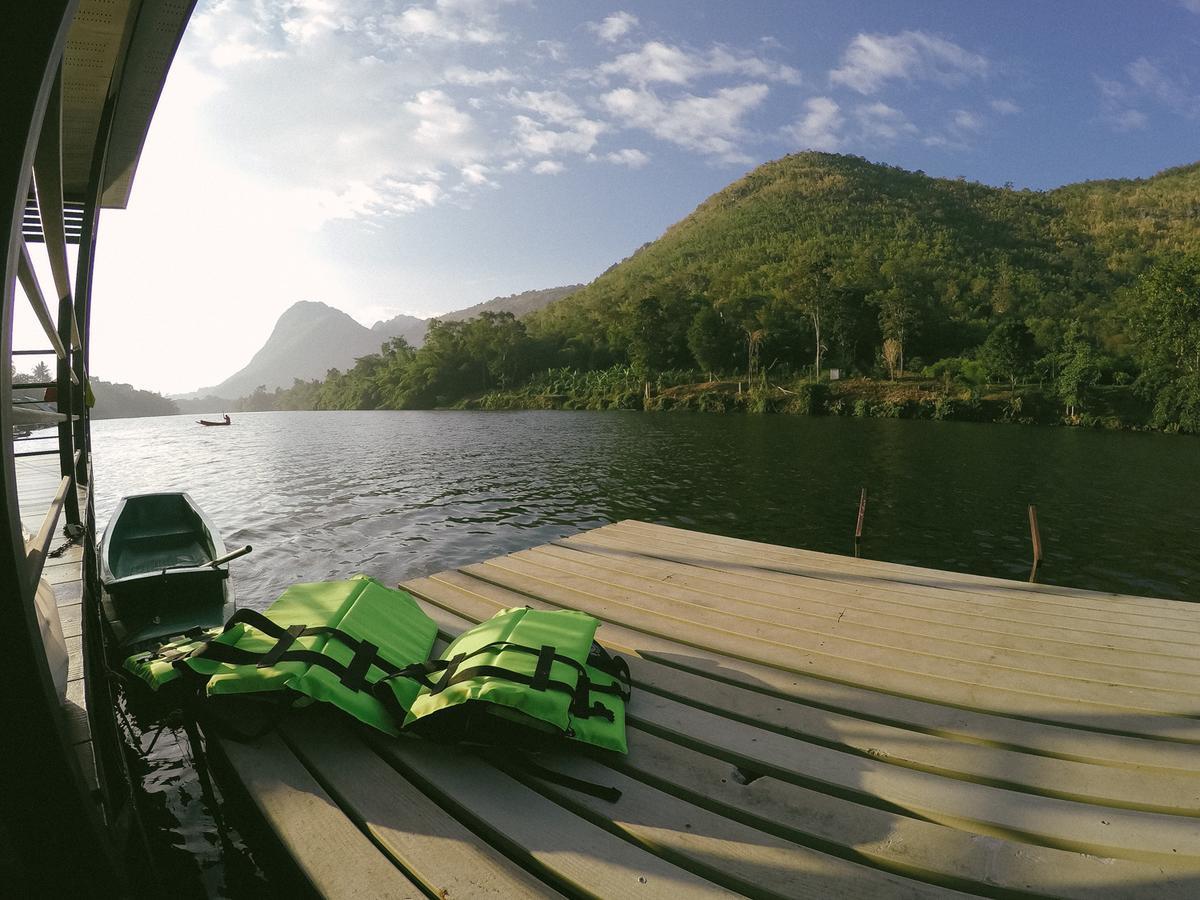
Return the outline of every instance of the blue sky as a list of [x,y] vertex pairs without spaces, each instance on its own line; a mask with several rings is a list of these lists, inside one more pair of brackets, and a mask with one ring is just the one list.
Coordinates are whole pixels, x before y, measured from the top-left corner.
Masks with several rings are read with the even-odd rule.
[[591,279],[757,164],[805,148],[845,152],[937,175],[1041,189],[1090,178],[1144,176],[1200,157],[1200,0],[991,0],[728,2],[552,2],[548,0],[200,0],[160,104],[127,211],[105,213],[96,286],[95,371],[102,377],[178,392],[218,382],[246,362],[283,310],[299,299],[326,301],[366,323],[401,312],[427,316],[502,294]]

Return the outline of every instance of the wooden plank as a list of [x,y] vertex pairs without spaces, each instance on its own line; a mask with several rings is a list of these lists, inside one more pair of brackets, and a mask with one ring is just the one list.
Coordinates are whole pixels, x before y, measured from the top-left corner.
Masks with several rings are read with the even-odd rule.
[[1007,668],[1113,685],[1154,688],[1193,694],[1200,693],[1200,659],[1180,660],[1194,676],[1189,679],[1174,671],[1125,665],[1112,661],[1067,656],[1047,648],[1001,646],[984,634],[959,635],[942,626],[927,623],[918,630],[882,617],[810,612],[801,607],[764,603],[743,593],[715,593],[706,586],[683,583],[683,579],[650,577],[646,574],[622,572],[591,563],[591,558],[575,552],[564,555],[537,549],[514,553],[507,558],[527,564],[535,571],[554,573],[601,596],[644,598],[651,603],[667,600],[736,616],[749,623],[765,623],[777,635],[795,630],[819,638],[828,645],[841,641],[900,650],[908,654],[925,654],[931,646],[936,648],[935,656],[967,662],[1002,665]]
[[715,611],[702,616],[691,610],[647,608],[641,604],[610,599],[534,577],[506,558],[463,568],[463,572],[530,596],[551,596],[557,604],[584,610],[602,619],[612,619],[653,633],[668,634],[681,642],[785,669],[860,684],[881,684],[903,695],[1051,721],[1102,727],[1109,730],[1200,742],[1200,721],[1188,717],[1197,707],[1190,695],[1072,681],[1068,693],[1061,679],[925,656],[908,658],[893,651],[844,645],[826,649],[819,640],[796,634],[787,642],[772,639],[773,631],[765,625],[747,624]]
[[80,635],[64,639],[69,656],[68,675],[68,681],[79,679],[83,678],[83,655],[82,636]]
[[979,835],[851,801],[765,775],[748,779],[735,765],[633,728],[629,738],[636,751],[612,764],[651,784],[669,785],[672,793],[704,802],[727,817],[741,819],[799,841],[841,848],[892,872],[955,885],[966,891],[994,895],[997,891],[1089,899],[1102,892],[1105,897],[1192,898],[1198,878],[1195,868],[1159,865],[1061,850]]
[[[599,635],[603,643],[624,655],[640,657],[727,683],[739,684],[770,697],[793,700],[823,709],[978,745],[1005,747],[1055,758],[1167,772],[1200,773],[1200,759],[1192,745],[1072,729],[1064,726],[1036,723],[882,693],[865,686],[854,686],[792,673],[682,644],[677,641],[606,621]],[[405,589],[437,605],[426,609],[441,624],[450,614],[443,611],[452,608],[473,622],[488,618],[500,609],[524,603],[540,608],[557,608],[552,604],[521,595],[457,572],[448,572],[404,583]],[[461,628],[461,622],[451,615],[451,630]]]
[[82,678],[68,682],[66,694],[63,703],[64,714],[68,733],[72,744],[90,740],[90,726],[86,707],[85,684]]
[[421,892],[348,818],[277,735],[268,735],[252,745],[211,739],[214,748],[225,755],[245,789],[296,864],[319,894],[331,898],[406,898],[421,896]]
[[68,606],[77,606],[82,604],[82,579],[59,582],[53,586],[56,604],[59,609],[60,617]]
[[[972,877],[992,881],[991,867],[998,856],[1007,863],[1014,884],[1018,884],[1021,878],[1031,878],[1030,865],[1048,857],[1057,874],[1050,881],[1070,889],[1066,894],[1085,895],[1097,882],[1097,878],[1112,877],[1114,884],[1148,884],[1146,895],[1152,895],[1154,884],[1175,879],[1174,875],[1167,877],[1163,875],[1163,866],[1180,866],[1176,857],[1158,856],[1151,865],[1139,861],[1148,849],[1144,844],[1132,853],[1139,859],[1123,860],[1100,859],[1094,855],[1094,847],[1090,852],[1058,851],[1051,847],[1041,846],[1034,848],[1021,844],[1026,825],[1021,817],[1021,810],[1027,809],[1027,801],[1017,793],[1010,792],[1009,812],[1021,826],[1021,830],[1007,835],[998,842],[994,833],[982,834],[961,830],[965,823],[956,816],[948,817],[948,823],[936,827],[944,830],[936,847],[947,848],[947,833],[963,834],[962,838],[949,841],[958,851],[974,848],[966,859],[973,859],[977,866]],[[912,855],[901,850],[909,845],[888,839],[883,841],[884,857],[893,859],[894,864],[904,868],[900,863]],[[741,725],[727,723],[723,726],[717,721],[710,721],[707,726],[697,728],[688,733],[705,735],[744,731]],[[1094,814],[1106,817],[1105,827],[1112,821],[1109,811],[1100,806],[1073,805],[1069,807],[1077,814],[1084,816]],[[1190,831],[1189,820],[1179,817],[1158,817],[1156,821],[1162,826],[1164,820],[1184,832],[1184,837]],[[647,695],[638,690],[637,698],[630,708],[636,722],[642,718]],[[973,798],[966,803],[968,810],[977,804],[979,809],[990,810],[993,804],[984,799]],[[1050,839],[1072,841],[1076,839],[1075,825]],[[633,767],[641,757],[641,744],[636,743],[629,757],[629,762]],[[751,733],[749,745],[757,744],[765,736],[761,731],[744,728]],[[780,755],[790,761],[805,755],[806,751],[790,751]],[[960,878],[970,874],[970,870],[960,869],[951,872],[942,872],[949,877]],[[877,802],[879,792],[872,785],[872,792],[863,797],[871,802]],[[955,791],[959,784],[949,779],[937,779],[947,783],[946,791]],[[926,865],[937,862],[937,853],[928,854],[924,857]],[[843,790],[854,790],[854,779],[844,779]],[[923,838],[929,839],[928,823],[922,823]],[[709,781],[705,786],[710,793],[717,788],[714,781]],[[420,584],[408,584],[411,589],[432,580],[421,580]],[[917,794],[930,793],[924,788],[917,788]],[[635,728],[638,742],[642,739],[642,733]],[[1035,821],[1038,817],[1035,810],[1029,816]],[[883,814],[883,810],[875,810],[870,815]],[[686,767],[673,766],[682,773]],[[916,815],[926,815],[923,810]],[[953,869],[954,862],[947,863]]]
[[80,637],[82,632],[82,605],[80,601],[57,607],[64,638]]
[[[573,754],[559,753],[538,759],[539,765],[597,784],[615,787],[623,793],[615,804],[529,776],[522,778],[519,765],[506,769],[560,804],[605,827],[611,827],[664,858],[682,860],[706,877],[746,896],[760,895],[805,898],[888,897],[904,898],[957,897],[963,895],[944,887],[918,881],[826,853],[758,829],[645,784],[593,761]],[[630,757],[639,755],[635,744]]]
[[628,709],[629,722],[714,756],[743,760],[752,770],[843,795],[852,794],[858,802],[876,805],[883,803],[933,821],[986,836],[1036,843],[1096,855],[1165,862],[1185,857],[1200,857],[1200,833],[1190,818],[1114,808],[1030,794],[899,767],[885,759],[852,755],[822,746],[803,744],[791,736],[778,734],[646,692],[638,692],[638,702]]
[[1184,601],[1092,591],[1064,586],[1046,585],[841,556],[685,530],[633,520],[625,520],[609,528],[639,535],[644,539],[653,538],[687,544],[696,548],[726,548],[738,552],[753,553],[756,559],[830,566],[841,572],[865,576],[882,573],[891,580],[928,587],[936,587],[970,596],[974,602],[987,602],[997,605],[1034,607],[1049,600],[1057,607],[1087,612],[1176,619],[1200,632],[1200,626]]
[[936,591],[916,596],[889,591],[886,587],[855,586],[801,575],[751,574],[712,566],[701,567],[641,553],[645,542],[636,542],[599,530],[534,549],[543,554],[575,553],[586,558],[590,564],[704,589],[721,596],[737,595],[770,606],[803,609],[838,617],[855,616],[868,621],[886,622],[911,629],[941,629],[945,634],[968,639],[981,634],[1005,647],[1042,649],[1075,658],[1095,658],[1130,665],[1130,660],[1157,670],[1193,671],[1200,668],[1196,646],[1190,641],[1156,641],[1130,636],[1007,620],[969,609],[964,611],[960,603],[938,601]]
[[1187,774],[1080,763],[986,745],[965,743],[807,706],[716,681],[636,657],[627,658],[638,689],[651,691],[663,697],[713,712],[739,723],[754,725],[810,742],[933,774],[1047,796],[1096,804],[1200,817],[1200,773]]
[[732,896],[729,892],[699,876],[600,829],[457,747],[441,747],[423,741],[381,741],[376,749],[441,807],[449,810],[475,833],[486,833],[488,841],[527,867],[554,881],[562,890],[596,897],[677,900],[681,896],[702,898]]
[[413,881],[421,885],[430,897],[553,897],[561,895],[509,861],[425,796],[352,733],[349,724],[339,717],[315,714],[324,711],[312,710],[308,714],[293,717],[282,730],[290,747],[310,771],[318,773],[325,789],[337,798],[339,805]]
[[852,794],[858,802],[893,807],[934,822],[985,835],[1087,853],[1168,864],[1189,857],[1200,867],[1200,832],[1194,818],[1158,814],[1055,799],[920,772],[810,744],[802,745],[793,738],[739,723],[735,727],[722,716],[643,692],[628,713],[628,720],[660,736],[712,755],[738,761],[750,770],[833,793]]
[[[1196,636],[1139,619],[1135,622],[1121,621],[1119,613],[1083,616],[1062,610],[1054,604],[1047,602],[1014,610],[964,598],[961,594],[934,586],[922,586],[896,580],[882,573],[863,578],[829,568],[830,563],[795,565],[780,563],[765,567],[748,553],[719,548],[698,548],[601,528],[595,533],[598,538],[623,540],[642,557],[659,558],[683,563],[696,569],[740,574],[766,583],[795,586],[798,578],[820,583],[823,589],[850,595],[862,594],[908,606],[936,610],[942,615],[975,616],[977,621],[990,620],[1000,623],[1005,628],[1034,627],[1053,632],[1064,638],[1110,645],[1131,637],[1175,646],[1175,653],[1192,654],[1196,646]],[[562,545],[590,544],[590,533],[563,539]]]

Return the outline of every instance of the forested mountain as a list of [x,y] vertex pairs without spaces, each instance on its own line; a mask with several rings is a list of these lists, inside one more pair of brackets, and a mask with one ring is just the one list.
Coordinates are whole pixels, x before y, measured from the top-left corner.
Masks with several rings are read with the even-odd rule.
[[874,379],[924,371],[946,383],[1008,383],[1017,409],[1016,384],[1034,377],[1070,420],[1077,420],[1094,385],[1137,385],[1144,402],[1155,404],[1155,423],[1200,431],[1200,358],[1199,300],[1200,278],[1200,164],[1169,170],[1149,179],[1084,183],[1042,193],[932,177],[849,156],[807,152],[765,164],[706,200],[691,214],[586,287],[520,321],[504,314],[484,315],[470,323],[441,322],[419,350],[398,343],[325,381],[301,385],[273,401],[286,408],[364,408],[442,405],[497,388],[512,390],[540,372],[528,395],[547,402],[580,373],[621,368],[620,383],[676,383],[690,371],[697,382],[723,374],[766,387],[768,379],[821,378],[830,367]]
[[181,412],[174,402],[158,393],[135,388],[125,383],[110,383],[93,377],[89,382],[96,401],[91,413],[94,419],[107,419],[172,415]]
[[[554,288],[527,291],[502,297],[496,297],[464,309],[437,316],[440,321],[466,321],[487,312],[499,313],[508,312],[519,318],[523,317],[569,295],[582,288],[582,283]],[[387,337],[403,337],[407,343],[415,348],[422,346],[430,321],[402,314],[389,320],[377,322],[371,329]]]
[[[413,346],[419,346],[423,341],[428,325],[427,320],[404,314],[400,314],[390,319],[379,321],[371,326],[371,331],[375,333],[380,344],[385,340],[395,337],[403,337],[405,341]],[[344,365],[350,365],[349,360]]]
[[522,318],[570,295],[583,288],[582,283],[545,289],[528,291],[503,297],[497,297],[471,307],[436,317],[444,321],[464,321],[477,317],[486,312],[497,313],[510,313],[517,318]]
[[[889,337],[910,357],[929,362],[977,347],[1001,320],[1025,322],[1044,351],[1054,348],[1076,318],[1105,351],[1120,355],[1130,348],[1121,290],[1166,251],[1200,251],[1200,165],[1171,170],[1149,179],[1084,183],[1048,192],[1019,191],[927,176],[846,156],[804,152],[762,166],[713,196],[657,240],[573,296],[530,318],[530,333],[572,345],[570,364],[587,367],[645,353],[650,367],[726,368],[750,335],[757,333],[764,365],[776,359],[796,364],[815,358],[818,326],[827,364],[871,369]],[[698,361],[686,335],[693,324],[714,358]]]
[[[419,347],[423,343],[429,320],[401,314],[367,328],[345,313],[321,302],[299,301],[281,315],[267,341],[246,366],[216,386],[202,388],[180,399],[189,411],[210,410],[216,398],[236,398],[250,394],[260,386],[269,391],[304,380],[324,377],[329,370],[352,367],[357,358],[378,352],[390,339],[401,338],[410,346]],[[519,317],[538,309],[579,289],[581,285],[570,285],[499,297],[436,318],[451,321],[464,321],[485,312],[510,312]]]
[[308,379],[324,376],[329,369],[347,365],[357,357],[378,352],[386,337],[362,325],[345,313],[320,302],[302,301],[294,304],[281,315],[267,341],[246,366],[216,386],[201,388],[196,395],[234,398],[249,394],[262,384],[272,388],[291,384],[295,378]]

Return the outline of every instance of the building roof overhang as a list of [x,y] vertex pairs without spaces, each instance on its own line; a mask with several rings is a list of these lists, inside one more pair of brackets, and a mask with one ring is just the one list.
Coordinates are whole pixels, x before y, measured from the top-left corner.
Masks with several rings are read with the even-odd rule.
[[62,157],[64,199],[81,202],[87,195],[106,105],[113,103],[111,129],[100,195],[102,208],[126,208],[140,156],[171,63],[196,0],[81,0],[69,31],[63,64]]

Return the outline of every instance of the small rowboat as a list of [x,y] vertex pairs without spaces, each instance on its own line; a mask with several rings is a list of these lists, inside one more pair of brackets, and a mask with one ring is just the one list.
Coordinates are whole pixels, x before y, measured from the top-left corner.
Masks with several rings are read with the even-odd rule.
[[115,646],[121,654],[199,628],[219,626],[234,612],[234,598],[226,563],[252,550],[247,546],[228,554],[217,529],[186,492],[132,494],[121,499],[105,530],[101,544],[100,573],[104,591],[102,606]]
[[197,420],[197,424],[204,426],[227,426],[232,424],[228,421],[219,421]]

